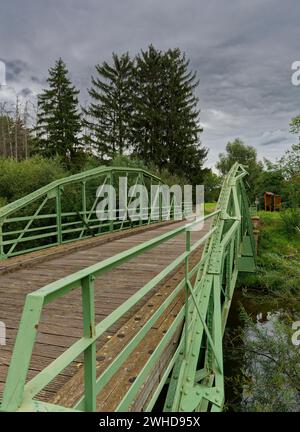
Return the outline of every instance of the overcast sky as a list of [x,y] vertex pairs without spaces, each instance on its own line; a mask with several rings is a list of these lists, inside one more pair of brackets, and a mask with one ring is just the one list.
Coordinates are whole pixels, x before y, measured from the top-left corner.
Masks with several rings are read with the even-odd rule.
[[201,122],[204,127],[202,143],[209,148],[207,166],[213,166],[229,140],[239,137],[247,143],[256,147],[259,156],[275,160],[297,139],[289,133],[289,120],[300,112],[300,88],[291,84],[291,64],[300,58],[300,0],[90,0],[2,0],[0,18],[0,59],[7,64],[7,86],[0,89],[0,100],[16,92],[31,100],[44,85],[48,69],[60,55],[66,62],[75,85],[81,89],[81,103],[87,102],[87,91],[95,64],[110,59],[112,52],[121,53],[128,51],[133,55],[151,43],[160,49],[179,47],[191,59],[191,67],[196,70],[200,81],[198,93],[201,112]]

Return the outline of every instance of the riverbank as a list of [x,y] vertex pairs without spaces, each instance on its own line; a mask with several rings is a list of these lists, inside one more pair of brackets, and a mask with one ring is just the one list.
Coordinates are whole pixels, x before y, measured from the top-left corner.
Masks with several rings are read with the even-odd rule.
[[270,302],[274,302],[275,305],[279,305],[283,301],[288,302],[290,306],[299,308],[300,304],[300,233],[293,233],[290,226],[290,231],[286,229],[283,213],[258,212],[261,220],[260,227],[259,244],[257,260],[258,271],[254,274],[243,274],[239,279],[239,288],[243,289],[246,294],[251,294],[252,291],[263,296],[265,300],[267,296]]
[[300,234],[292,234],[287,229],[280,213],[260,212],[261,224],[260,228],[259,249],[257,260],[257,273],[240,275],[234,297],[225,334],[224,351],[226,386],[226,404],[225,409],[232,411],[300,411],[300,347],[293,344],[292,336],[296,332],[292,325],[300,319]]

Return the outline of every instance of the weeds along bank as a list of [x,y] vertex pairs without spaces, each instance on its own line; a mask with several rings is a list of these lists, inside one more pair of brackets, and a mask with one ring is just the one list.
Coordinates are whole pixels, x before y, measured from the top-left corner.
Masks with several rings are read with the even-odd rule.
[[239,280],[239,286],[229,318],[224,347],[227,391],[227,409],[237,411],[300,411],[300,339],[299,335],[300,321],[300,211],[291,209],[281,213],[260,212],[261,224],[260,230],[259,249],[257,261],[258,271],[254,274],[243,275]]
[[274,305],[278,305],[284,302],[285,306],[298,307],[300,302],[300,209],[288,209],[281,212],[259,212],[261,222],[259,244],[259,248],[257,260],[258,269],[257,273],[246,275],[240,278],[240,287],[248,292],[253,290],[257,295],[274,302]]

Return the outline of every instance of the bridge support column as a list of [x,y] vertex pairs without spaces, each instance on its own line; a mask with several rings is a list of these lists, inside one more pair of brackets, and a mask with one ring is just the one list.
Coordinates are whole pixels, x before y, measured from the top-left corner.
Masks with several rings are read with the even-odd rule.
[[[97,394],[96,389],[96,342],[93,342],[84,352],[84,377],[85,399],[84,401],[85,405],[85,411],[93,412],[96,411],[96,398]],[[88,275],[82,282],[82,301],[83,313],[84,335],[85,338],[95,338],[95,322],[94,299],[94,278]]]
[[249,235],[246,235],[243,240],[242,244],[241,255],[238,259],[238,271],[243,272],[254,272],[256,271],[256,267],[253,248],[252,246],[251,239]]
[[56,189],[56,214],[57,234],[57,242],[58,244],[62,244],[62,228],[61,203],[61,188],[58,186]]

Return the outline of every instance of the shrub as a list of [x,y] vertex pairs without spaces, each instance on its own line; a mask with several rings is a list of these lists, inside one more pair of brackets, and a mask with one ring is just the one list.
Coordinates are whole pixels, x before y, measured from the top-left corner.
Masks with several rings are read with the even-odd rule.
[[297,233],[300,234],[300,209],[298,208],[290,208],[280,213],[281,218],[283,225],[284,230],[289,234],[293,234]]
[[35,157],[18,162],[12,159],[0,159],[0,197],[7,202],[12,202],[59,178],[63,177],[69,174],[66,170],[63,169],[57,160],[50,159],[46,159],[39,157]]
[[299,347],[292,344],[291,339],[293,334],[292,323],[299,316],[281,311],[269,313],[266,321],[258,321],[248,315],[243,309],[240,316],[244,327],[240,327],[230,333],[227,332],[225,340],[226,346],[224,351],[227,361],[239,361],[241,370],[233,376],[226,379],[228,387],[237,395],[242,394],[237,404],[234,399],[230,404],[234,410],[246,412],[289,412],[298,411],[300,400],[300,378]]
[[112,160],[111,164],[112,166],[125,167],[138,168],[143,169],[160,178],[162,181],[170,186],[177,184],[181,185],[188,184],[188,180],[183,177],[180,177],[176,175],[171,174],[167,169],[163,169],[159,170],[154,164],[146,165],[140,160],[136,158],[130,157],[124,155],[120,155]]
[[6,199],[2,197],[0,197],[0,208],[6,205],[7,203]]

